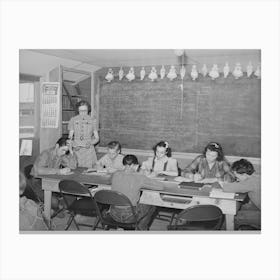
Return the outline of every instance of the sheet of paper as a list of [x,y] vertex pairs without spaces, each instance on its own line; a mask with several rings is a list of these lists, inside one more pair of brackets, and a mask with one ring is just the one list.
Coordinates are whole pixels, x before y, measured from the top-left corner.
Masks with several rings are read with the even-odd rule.
[[222,198],[233,199],[235,197],[235,193],[230,193],[221,191],[213,190],[211,191],[209,196],[215,198]]
[[32,140],[30,139],[23,139],[21,143],[20,152],[20,156],[32,156]]

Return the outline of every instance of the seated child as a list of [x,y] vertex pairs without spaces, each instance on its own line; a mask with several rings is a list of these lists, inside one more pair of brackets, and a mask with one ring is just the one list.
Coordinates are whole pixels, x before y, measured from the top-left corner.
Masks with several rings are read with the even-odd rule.
[[[62,137],[56,142],[55,146],[43,151],[36,159],[34,163],[33,167],[31,171],[31,175],[35,176],[40,175],[57,174],[61,175],[69,173],[73,169],[77,169],[77,158],[75,152],[73,152],[70,144],[68,138]],[[32,189],[40,200],[44,202],[44,191],[42,190],[41,179],[35,178],[33,177],[29,182]],[[61,207],[57,195],[52,195],[52,208],[55,209]]]
[[34,200],[28,199],[24,196],[22,196],[24,191],[26,187],[26,180],[24,174],[20,171],[19,180],[20,201],[19,206],[19,230],[23,231],[26,230],[47,230],[47,227],[43,219],[43,216],[38,204],[33,201]]
[[113,173],[117,171],[118,170],[124,170],[123,161],[124,156],[121,153],[121,146],[119,142],[117,141],[113,141],[107,144],[107,153],[102,157],[98,160],[96,164],[97,170],[103,170],[108,172],[109,173]]
[[153,147],[154,155],[153,157],[149,157],[148,160],[147,160],[142,163],[141,170],[145,175],[151,176],[155,176],[160,174],[172,176],[178,176],[178,167],[177,160],[171,157],[171,149],[167,141],[161,141],[158,143]]
[[232,170],[238,181],[231,183],[215,183],[212,188],[221,188],[225,192],[239,192],[241,193],[248,192],[249,203],[242,205],[235,218],[236,226],[247,224],[253,225],[258,228],[262,227],[261,226],[261,195],[260,197],[261,189],[261,183],[260,176],[254,173],[255,171],[253,166],[250,162],[245,159],[241,159],[238,161],[234,162],[232,166]]
[[227,161],[224,156],[223,150],[220,144],[215,142],[210,142],[204,149],[203,154],[195,158],[186,168],[182,170],[182,177],[195,181],[195,182],[212,183],[219,181],[224,181],[231,182],[235,180],[234,175],[230,169],[230,165]]
[[[142,174],[137,172],[139,166],[137,157],[133,155],[126,155],[123,159],[123,164],[125,169],[121,171],[117,171],[112,178],[112,185],[111,190],[118,191],[126,195],[130,200],[135,209],[139,219],[141,220],[138,227],[142,230],[148,230],[151,223],[153,215],[156,209],[156,207],[139,203],[140,196],[141,192],[140,191],[142,187],[158,190],[162,190],[164,186],[163,183],[149,178]],[[125,223],[131,221],[132,214],[129,208],[122,206],[112,206],[110,210],[110,216],[117,221]]]

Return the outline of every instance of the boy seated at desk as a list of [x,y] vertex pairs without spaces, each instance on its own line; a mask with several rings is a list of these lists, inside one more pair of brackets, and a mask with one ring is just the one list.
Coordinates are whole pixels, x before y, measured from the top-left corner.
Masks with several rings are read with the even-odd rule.
[[232,170],[237,179],[236,182],[228,183],[222,182],[213,184],[211,188],[218,189],[225,192],[243,193],[248,192],[249,202],[242,205],[236,216],[235,224],[236,222],[236,228],[240,225],[251,225],[257,228],[261,228],[261,199],[260,195],[261,191],[261,186],[260,175],[256,174],[252,163],[243,158],[238,161],[234,162],[232,166]]
[[121,153],[121,144],[117,141],[111,141],[107,146],[107,153],[102,157],[98,160],[95,166],[97,168],[91,168],[86,171],[94,171],[96,170],[100,172],[104,172],[113,173],[117,171],[118,170],[124,170],[123,161],[124,156]]
[[[139,203],[140,195],[140,191],[142,187],[157,190],[162,190],[164,187],[163,183],[153,180],[147,177],[143,174],[137,172],[139,165],[137,157],[133,155],[126,155],[123,159],[124,170],[118,171],[113,175],[112,180],[112,185],[111,190],[118,191],[126,195],[130,200],[135,209],[139,219],[141,220],[138,227],[142,230],[148,230],[151,223],[153,215],[157,207]],[[129,208],[122,206],[121,207],[115,206],[111,206],[110,210],[110,214],[116,221],[125,223],[130,222],[132,218],[132,214]]]
[[[53,174],[64,175],[68,173],[73,169],[77,169],[77,158],[71,147],[67,138],[63,137],[57,141],[55,146],[43,151],[37,158],[34,163],[33,167],[31,171],[31,175],[35,176],[40,175],[46,175]],[[41,179],[32,178],[30,183],[32,189],[40,200],[44,202],[44,191],[42,190]],[[52,197],[52,208],[55,209],[59,208],[59,199],[55,193]]]

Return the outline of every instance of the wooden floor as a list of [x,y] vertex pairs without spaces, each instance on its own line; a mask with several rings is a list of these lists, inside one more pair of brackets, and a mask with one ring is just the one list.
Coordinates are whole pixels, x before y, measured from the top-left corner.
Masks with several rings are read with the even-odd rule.
[[[64,229],[69,218],[69,214],[66,212],[64,212],[65,217],[63,218],[54,217],[52,221],[54,231],[64,231]],[[154,220],[150,228],[150,231],[167,231],[167,227],[169,223],[168,221],[158,220],[160,219],[154,219]],[[95,221],[95,218],[88,217],[82,216],[78,216],[76,219],[78,223],[93,225]],[[91,227],[84,226],[80,225],[80,231],[92,231]],[[77,229],[74,223],[73,222],[68,230],[69,232],[73,231],[77,231]],[[101,229],[96,229],[97,231],[101,231]],[[123,229],[118,229],[121,230]]]

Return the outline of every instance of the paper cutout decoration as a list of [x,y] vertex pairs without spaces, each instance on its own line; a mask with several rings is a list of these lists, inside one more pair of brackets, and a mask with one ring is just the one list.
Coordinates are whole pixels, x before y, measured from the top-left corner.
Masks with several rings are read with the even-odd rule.
[[212,79],[213,80],[214,80],[219,77],[219,72],[217,64],[214,64],[210,72],[209,71],[209,75]]
[[202,73],[203,77],[207,77],[206,76],[208,72],[208,70],[206,64],[204,64],[201,70],[201,75]]
[[229,76],[230,70],[228,62],[226,62],[224,67],[223,70],[224,78],[227,78],[228,74]]
[[185,75],[186,71],[186,70],[184,66],[182,66],[180,70],[180,74],[182,81]]
[[20,156],[32,156],[32,140],[30,139],[23,139],[21,143],[20,152]]
[[145,72],[146,73],[144,68],[143,66],[140,72],[140,79],[143,80],[144,80],[145,76]]
[[261,77],[261,68],[260,63],[257,67],[255,72],[254,74],[259,80]]
[[152,82],[156,80],[158,76],[157,73],[157,71],[155,67],[152,67],[151,71],[149,75],[149,79],[150,78]]
[[198,78],[198,72],[196,66],[197,65],[193,65],[192,67],[191,74],[190,74],[192,78],[193,82],[194,81]]
[[234,70],[232,73],[236,80],[237,79],[238,79],[243,76],[242,68],[240,63],[236,63]]
[[126,77],[130,82],[135,79],[134,69],[135,68],[131,67],[128,74],[127,73]]
[[123,72],[122,66],[119,71],[119,80],[121,81],[122,80],[124,75],[124,70]]
[[176,79],[177,75],[175,67],[172,65],[167,76],[172,82],[174,79]]
[[109,68],[107,75],[106,74],[105,79],[109,82],[111,82],[114,78],[113,72],[112,68]]
[[252,61],[250,61],[247,66],[246,71],[247,69],[247,76],[248,78],[252,75],[253,71],[253,66],[251,62]]
[[165,67],[162,65],[160,72],[161,79],[164,79],[166,72]]

